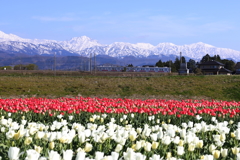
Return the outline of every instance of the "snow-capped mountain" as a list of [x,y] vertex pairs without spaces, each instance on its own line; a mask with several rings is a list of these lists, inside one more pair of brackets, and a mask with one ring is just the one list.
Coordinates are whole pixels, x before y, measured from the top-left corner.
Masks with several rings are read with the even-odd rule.
[[25,39],[12,34],[7,34],[1,31],[0,32],[0,51],[11,53],[23,53],[33,55],[50,55],[55,54],[64,56],[67,55],[74,55],[89,56],[90,54],[101,55],[105,55],[117,58],[123,58],[127,56],[131,56],[139,58],[157,57],[159,60],[162,57],[169,57],[170,60],[180,55],[181,51],[183,56],[187,59],[193,59],[197,61],[201,60],[204,55],[209,54],[210,56],[219,55],[223,59],[231,59],[235,61],[240,61],[240,51],[224,48],[218,48],[211,45],[200,42],[188,45],[183,45],[181,46],[170,43],[160,43],[155,46],[148,43],[140,43],[134,44],[122,42],[116,42],[108,45],[104,45],[99,43],[95,40],[93,40],[86,36],[79,37],[75,37],[69,40],[63,41],[49,40],[29,39]]

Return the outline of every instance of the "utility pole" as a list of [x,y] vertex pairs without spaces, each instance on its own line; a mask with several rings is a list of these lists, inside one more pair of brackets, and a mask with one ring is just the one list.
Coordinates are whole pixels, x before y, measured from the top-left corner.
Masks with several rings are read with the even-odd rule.
[[54,76],[56,76],[56,52],[54,52]]
[[90,64],[89,68],[90,70],[91,75],[92,73],[92,53],[90,53],[89,66]]
[[180,66],[182,63],[182,53],[180,51]]
[[94,53],[94,74],[96,74],[96,53]]

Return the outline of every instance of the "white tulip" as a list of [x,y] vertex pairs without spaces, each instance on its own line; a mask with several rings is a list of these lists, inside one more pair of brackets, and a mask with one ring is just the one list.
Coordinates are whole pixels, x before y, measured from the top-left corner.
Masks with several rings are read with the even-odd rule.
[[152,144],[151,148],[153,149],[157,149],[159,145],[159,142],[157,142],[153,141]]
[[188,122],[188,127],[191,128],[193,127],[193,122],[191,121]]
[[212,153],[216,148],[217,147],[213,144],[212,143],[209,147],[209,152]]
[[112,160],[118,160],[119,154],[120,153],[115,152],[111,152],[111,154]]
[[238,153],[237,156],[237,160],[240,160],[240,153]]
[[160,155],[153,154],[152,157],[149,158],[149,160],[163,160],[163,158],[160,158]]
[[240,140],[240,128],[239,128],[234,132],[235,134],[235,138],[238,140]]
[[215,150],[212,152],[214,159],[218,159],[220,157],[220,153],[222,153],[218,150]]
[[180,138],[181,137],[177,136],[173,139],[173,143],[178,144],[179,144],[180,140]]
[[83,132],[82,132],[78,134],[79,141],[80,143],[84,143],[86,139],[85,133]]
[[157,141],[158,135],[157,133],[153,133],[151,134],[150,135],[152,141]]
[[134,159],[139,160],[145,160],[146,158],[146,156],[140,153],[136,153],[135,156],[136,158]]
[[6,138],[9,139],[13,138],[15,134],[15,131],[13,130],[8,130],[10,131],[6,132]]
[[40,156],[40,155],[36,150],[30,149],[26,151],[27,155],[28,156],[24,159],[27,160],[35,160],[39,158]]
[[135,131],[130,131],[129,135],[129,139],[132,141],[135,141],[137,137],[137,132]]
[[137,154],[132,150],[134,149],[128,148],[126,153],[125,151],[123,154],[124,160],[135,160],[136,158],[135,154]]
[[119,144],[118,143],[115,149],[115,152],[119,153],[123,148],[123,145]]
[[196,145],[194,143],[190,143],[188,146],[188,151],[192,152],[193,151],[195,150]]
[[76,160],[85,160],[86,153],[82,151],[79,151],[77,154]]
[[93,147],[92,144],[88,143],[86,143],[84,149],[85,152],[90,152],[91,151]]
[[221,148],[221,153],[222,157],[227,157],[228,153],[228,149],[225,149]]
[[74,118],[72,117],[74,116],[70,115],[68,116],[69,120],[72,120]]
[[20,148],[16,147],[10,147],[8,153],[8,158],[11,160],[19,160],[20,155],[24,153],[18,153],[20,152]]
[[100,160],[104,157],[104,153],[102,152],[97,151],[96,153],[95,151],[95,160]]
[[55,151],[51,150],[49,153],[49,160],[61,160],[61,157],[59,153]]
[[204,159],[202,160],[214,160],[214,159],[213,155],[204,155]]
[[171,138],[168,136],[164,136],[162,139],[162,143],[166,145],[169,145],[171,142]]
[[200,115],[196,115],[196,119],[199,120],[202,118]]
[[63,151],[63,160],[71,160],[73,156],[73,151],[69,149],[70,150]]
[[177,154],[179,155],[183,155],[185,153],[184,148],[183,146],[177,146]]
[[142,148],[142,142],[141,141],[137,141],[136,144],[135,149],[138,150],[141,148]]
[[144,148],[144,150],[150,152],[151,150],[152,144],[150,142],[146,142]]

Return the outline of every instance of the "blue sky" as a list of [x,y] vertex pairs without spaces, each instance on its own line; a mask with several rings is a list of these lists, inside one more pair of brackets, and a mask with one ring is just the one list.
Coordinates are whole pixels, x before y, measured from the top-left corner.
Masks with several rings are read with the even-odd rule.
[[156,45],[163,42],[170,42],[179,45],[190,44],[199,42],[203,42],[221,48],[229,48],[240,51],[240,0],[203,0],[199,1],[195,0],[113,0],[21,0],[0,0],[0,30],[8,34],[11,33],[19,36],[23,38],[34,39],[68,40],[74,37],[87,36],[103,44],[110,44],[114,42],[145,43]]

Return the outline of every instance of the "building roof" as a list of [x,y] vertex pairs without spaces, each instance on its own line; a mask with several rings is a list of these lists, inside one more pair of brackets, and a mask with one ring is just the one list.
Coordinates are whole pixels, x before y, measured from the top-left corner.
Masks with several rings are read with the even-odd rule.
[[223,72],[232,73],[232,71],[225,68],[221,68],[221,70],[220,68],[218,72]]
[[235,69],[240,69],[240,62],[236,62],[238,63],[235,65]]
[[211,60],[213,61],[209,61],[198,64],[199,65],[218,65],[223,66],[225,65],[217,61]]

